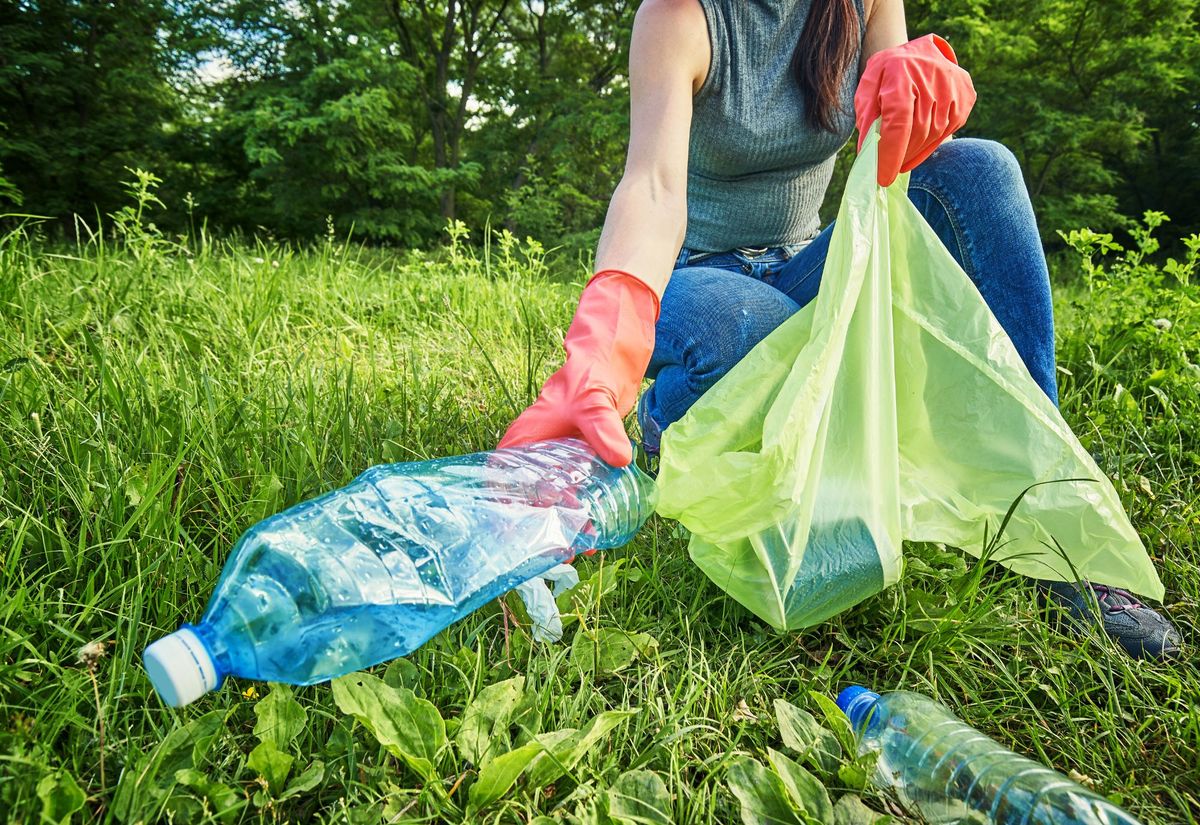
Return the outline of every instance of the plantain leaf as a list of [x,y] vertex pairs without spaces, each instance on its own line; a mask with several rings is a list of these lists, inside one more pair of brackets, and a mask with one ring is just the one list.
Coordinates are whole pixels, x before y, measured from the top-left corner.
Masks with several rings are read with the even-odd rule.
[[519,676],[488,686],[481,690],[464,711],[460,727],[455,737],[455,742],[461,756],[477,766],[484,767],[495,757],[509,748],[509,726],[512,716],[522,699],[524,688],[524,677]]
[[438,779],[436,760],[439,753],[447,744],[445,724],[437,708],[431,703],[418,697],[409,689],[391,687],[378,678],[364,673],[356,673],[333,680],[332,685],[334,700],[341,711],[353,716],[369,730],[382,745],[429,782]]
[[471,787],[469,793],[469,806],[472,811],[482,808],[504,795],[513,785],[520,775],[537,755],[543,751],[541,742],[533,741],[514,750],[494,757],[482,768],[476,781]]
[[36,793],[42,803],[41,814],[43,823],[58,825],[69,821],[74,813],[82,809],[87,797],[70,772],[60,770],[43,777],[36,787]]
[[584,673],[613,674],[629,666],[638,658],[651,656],[658,647],[658,641],[647,633],[629,633],[618,629],[602,628],[596,630],[578,631],[573,640],[571,651],[571,661]]
[[125,822],[150,821],[156,819],[163,803],[176,781],[176,771],[199,765],[211,744],[223,728],[224,716],[222,711],[214,710],[172,730],[149,754],[123,770],[113,797],[112,811],[116,820]]
[[253,732],[260,742],[270,742],[283,751],[291,741],[303,730],[307,720],[307,714],[303,707],[296,701],[290,686],[282,684],[273,684],[269,693],[254,706],[254,712],[257,719]]
[[821,710],[825,719],[825,724],[834,734],[846,753],[853,754],[857,752],[857,739],[848,718],[835,702],[823,694],[815,691],[810,691],[809,696]]
[[779,777],[750,757],[740,756],[732,760],[726,771],[726,781],[729,789],[741,804],[741,818],[744,825],[802,825],[803,821],[788,800],[783,784]]
[[532,787],[544,787],[557,779],[576,765],[584,755],[603,739],[607,734],[629,718],[637,714],[637,709],[632,710],[603,712],[594,717],[586,728],[560,736],[561,731],[537,737],[547,749],[537,759],[531,770],[530,783]]
[[893,821],[892,817],[876,812],[865,805],[859,797],[853,794],[844,794],[838,801],[833,809],[830,821],[833,825],[885,825]]
[[276,795],[282,792],[292,765],[294,761],[294,757],[278,748],[273,741],[267,740],[259,743],[251,752],[247,760],[247,766],[258,773],[267,783],[269,790]]
[[793,803],[817,822],[828,823],[832,816],[832,806],[827,790],[821,782],[803,767],[785,755],[772,749],[768,749],[768,760],[780,778]]
[[232,821],[242,803],[242,797],[237,791],[222,782],[212,779],[202,771],[192,768],[185,768],[175,772],[175,782],[190,788],[210,806],[217,819],[223,822]]
[[836,736],[822,725],[808,712],[781,699],[777,699],[774,704],[782,740],[785,746],[800,754],[801,758],[826,773],[833,773],[841,762],[842,750]]
[[623,825],[671,825],[674,821],[670,794],[659,774],[644,770],[631,770],[622,774],[607,792],[607,798],[610,817]]

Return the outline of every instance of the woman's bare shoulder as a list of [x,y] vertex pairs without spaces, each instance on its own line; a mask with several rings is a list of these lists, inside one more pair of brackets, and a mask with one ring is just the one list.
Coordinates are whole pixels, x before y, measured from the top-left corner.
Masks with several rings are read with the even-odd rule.
[[634,18],[634,44],[641,43],[650,48],[635,51],[650,52],[654,56],[644,55],[655,61],[666,59],[687,65],[689,73],[695,75],[695,86],[697,89],[707,74],[711,48],[709,42],[706,17],[699,0],[645,0],[639,7]]
[[635,15],[635,19],[652,18],[666,18],[673,22],[687,25],[699,22],[701,26],[705,25],[704,13],[699,0],[645,0],[640,5]]

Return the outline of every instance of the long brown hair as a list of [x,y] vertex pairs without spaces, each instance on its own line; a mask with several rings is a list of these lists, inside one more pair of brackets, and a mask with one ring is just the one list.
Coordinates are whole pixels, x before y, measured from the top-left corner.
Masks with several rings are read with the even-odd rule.
[[792,58],[792,70],[808,102],[807,117],[811,127],[836,132],[836,117],[841,108],[842,83],[848,69],[858,55],[860,36],[860,22],[854,0],[813,0],[806,23]]

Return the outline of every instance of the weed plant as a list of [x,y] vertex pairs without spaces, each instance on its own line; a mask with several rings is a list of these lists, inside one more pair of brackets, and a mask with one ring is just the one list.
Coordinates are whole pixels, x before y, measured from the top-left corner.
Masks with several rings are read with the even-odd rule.
[[815,629],[779,636],[729,599],[691,564],[673,524],[653,519],[629,547],[579,561],[584,584],[563,602],[568,632],[562,645],[531,643],[519,603],[486,607],[403,660],[327,685],[294,689],[233,681],[186,709],[168,709],[154,695],[139,664],[144,645],[199,615],[235,538],[259,518],[346,482],[368,465],[489,449],[560,358],[560,343],[585,271],[555,278],[540,246],[501,235],[481,252],[457,225],[438,254],[384,252],[342,245],[332,237],[310,248],[161,237],[138,209],[117,216],[117,241],[96,229],[75,247],[46,246],[31,224],[0,241],[0,811],[9,821],[230,822],[858,822],[909,821],[909,815],[865,786],[870,764],[852,756],[844,723],[824,699],[851,682],[928,693],[998,740],[1115,798],[1149,823],[1195,823],[1200,815],[1200,675],[1193,658],[1200,566],[1194,534],[1200,519],[1200,293],[1192,280],[1197,258],[1153,267],[1150,228],[1131,252],[1089,232],[1067,237],[1081,254],[1082,287],[1059,291],[1062,409],[1117,488],[1167,583],[1167,612],[1184,631],[1190,653],[1174,664],[1135,663],[1100,634],[1057,633],[1026,580],[939,546],[913,546],[901,584]]

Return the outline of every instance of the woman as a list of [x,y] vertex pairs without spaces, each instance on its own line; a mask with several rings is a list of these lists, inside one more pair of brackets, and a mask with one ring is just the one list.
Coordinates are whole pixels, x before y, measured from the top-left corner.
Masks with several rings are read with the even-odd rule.
[[[834,156],[856,126],[861,136],[881,117],[878,183],[889,186],[901,172],[912,170],[908,195],[975,283],[1039,385],[1056,404],[1053,319],[1047,270],[1030,201],[1014,156],[997,142],[948,138],[964,123],[976,97],[971,80],[946,42],[933,34],[908,42],[901,0],[646,0],[636,14],[630,53],[631,126],[626,170],[611,200],[596,257],[596,273],[585,287],[565,341],[567,362],[546,382],[537,401],[514,422],[501,443],[505,446],[567,435],[582,436],[611,464],[624,465],[633,457],[622,419],[633,409],[643,375],[655,380],[637,407],[646,451],[656,453],[661,433],[761,339],[816,295],[832,227],[819,231],[817,210],[831,177]],[[1177,650],[1180,637],[1165,619],[1121,590],[1095,585],[1086,593],[1060,582],[1043,586],[1082,627],[1097,601],[1106,630],[1133,654],[1157,657]]]

